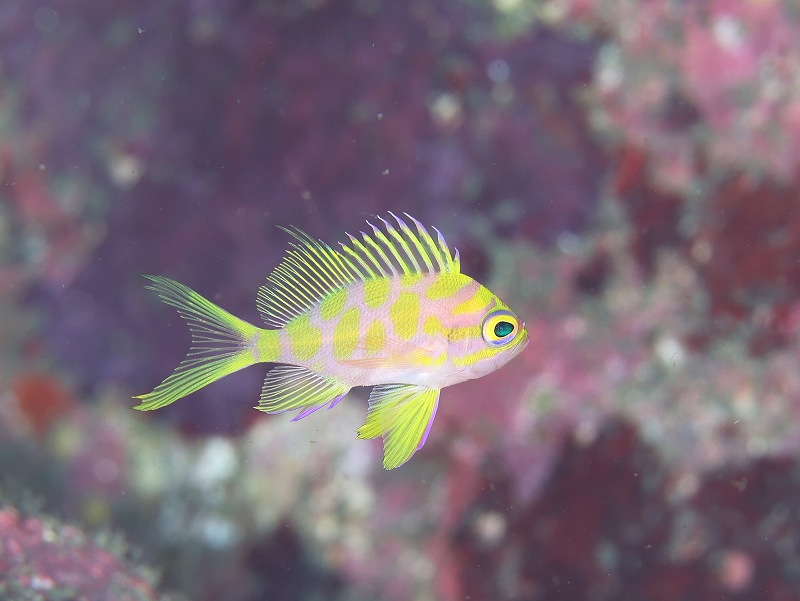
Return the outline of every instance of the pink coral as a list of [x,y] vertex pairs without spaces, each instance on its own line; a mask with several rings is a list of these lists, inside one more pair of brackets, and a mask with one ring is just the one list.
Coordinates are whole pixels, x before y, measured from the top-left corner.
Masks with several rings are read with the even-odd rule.
[[21,601],[40,599],[79,598],[88,601],[153,601],[163,598],[154,590],[150,581],[113,553],[95,544],[79,529],[40,517],[23,517],[12,508],[0,508],[0,596]]
[[[629,143],[643,146],[657,158],[657,180],[659,185],[689,191],[693,177],[674,181],[668,174],[677,157],[690,166],[693,157],[703,156],[713,169],[756,168],[780,179],[792,178],[799,167],[800,133],[796,123],[797,73],[790,68],[800,57],[800,43],[795,32],[800,23],[790,1],[742,2],[717,1],[701,3],[642,2],[632,12],[620,4],[600,0],[573,12],[576,17],[610,34],[608,46],[598,65],[596,81],[603,123]],[[688,122],[675,123],[675,114],[689,110],[697,115]],[[695,169],[694,176],[704,175]]]

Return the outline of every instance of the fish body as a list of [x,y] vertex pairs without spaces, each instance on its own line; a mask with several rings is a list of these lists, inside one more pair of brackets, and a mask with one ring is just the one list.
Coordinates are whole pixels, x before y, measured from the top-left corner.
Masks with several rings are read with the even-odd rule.
[[381,217],[382,229],[370,224],[372,230],[335,249],[301,231],[285,229],[295,239],[285,258],[258,292],[257,305],[268,328],[257,327],[234,316],[178,282],[159,276],[145,276],[163,301],[175,307],[192,329],[192,349],[176,371],[150,393],[136,397],[142,401],[136,409],[147,410],[160,408],[224,376],[258,362],[279,363],[267,374],[257,408],[270,414],[297,410],[296,421],[323,407],[333,408],[354,386],[372,386],[366,422],[358,431],[359,438],[384,437],[384,467],[389,470],[406,462],[424,443],[434,419],[441,388],[493,372],[522,351],[529,338],[523,322],[493,292],[460,271],[459,253],[452,254],[439,230],[433,235],[419,222],[406,214],[414,227],[392,214],[396,226]]

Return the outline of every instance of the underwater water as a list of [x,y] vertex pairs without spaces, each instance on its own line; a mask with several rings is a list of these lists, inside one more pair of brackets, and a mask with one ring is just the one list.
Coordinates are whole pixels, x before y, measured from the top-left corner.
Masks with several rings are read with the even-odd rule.
[[[373,601],[800,600],[800,13],[794,0],[632,0],[422,0],[407,2],[364,0],[1,0],[0,25],[0,600]],[[332,410],[300,419],[255,411],[267,365],[250,366],[155,412],[134,411],[135,400],[167,377],[189,349],[190,333],[174,310],[159,303],[138,274],[160,274],[180,281],[237,316],[261,326],[255,293],[288,250],[290,225],[332,245],[390,211],[438,228],[461,256],[461,269],[500,296],[525,322],[531,341],[521,354],[493,374],[445,388],[426,444],[403,466],[384,471],[381,441],[355,438],[366,417],[369,388],[355,388]]]

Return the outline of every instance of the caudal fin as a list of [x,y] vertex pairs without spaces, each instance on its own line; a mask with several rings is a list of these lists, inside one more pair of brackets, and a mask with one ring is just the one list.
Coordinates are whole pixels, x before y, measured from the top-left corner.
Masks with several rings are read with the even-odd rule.
[[167,405],[229,374],[256,363],[255,345],[260,329],[234,316],[184,285],[165,277],[144,275],[150,282],[147,288],[155,291],[163,302],[176,308],[181,317],[187,322],[192,333],[192,338],[190,351],[174,372],[151,392],[133,397],[141,400],[141,404],[133,408],[140,410],[153,410]]

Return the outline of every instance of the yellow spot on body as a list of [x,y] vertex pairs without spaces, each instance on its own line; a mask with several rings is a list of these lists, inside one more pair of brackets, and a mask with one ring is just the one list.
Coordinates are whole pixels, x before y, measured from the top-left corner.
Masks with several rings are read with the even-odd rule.
[[376,352],[382,350],[386,343],[386,329],[382,322],[377,320],[372,322],[367,330],[365,337],[365,349],[370,352]]
[[448,332],[448,340],[453,341],[468,339],[476,339],[481,337],[481,326],[466,326],[453,328]]
[[322,342],[322,337],[321,330],[311,325],[308,313],[299,316],[288,322],[284,328],[289,338],[291,351],[296,358],[302,360],[307,360],[314,356],[319,352]]
[[358,343],[359,331],[360,312],[358,308],[352,307],[344,312],[341,316],[334,330],[333,341],[333,354],[336,359],[341,360],[350,358],[354,353]]
[[420,304],[419,295],[408,292],[401,292],[398,298],[391,306],[389,312],[390,317],[393,323],[395,333],[400,338],[406,340],[410,339],[417,333],[420,310]]
[[254,356],[255,360],[261,362],[273,362],[277,361],[280,355],[280,351],[279,334],[277,330],[261,330],[256,334]]
[[488,309],[489,306],[494,296],[493,293],[483,286],[479,286],[474,295],[469,299],[457,305],[453,311],[454,315],[474,313]]
[[439,273],[432,284],[427,289],[425,293],[426,297],[431,300],[437,300],[454,296],[458,291],[470,282],[470,278],[461,274]]
[[434,316],[430,316],[426,318],[423,327],[423,332],[429,335],[444,334],[444,327],[441,321],[438,317]]
[[331,319],[337,315],[343,310],[347,297],[347,289],[342,288],[330,294],[324,298],[320,306],[320,314],[323,320],[327,320]]
[[420,352],[414,358],[414,362],[418,364],[423,367],[439,366],[443,364],[447,358],[447,354],[444,352],[439,353],[437,356],[433,356]]
[[401,286],[405,288],[411,287],[422,279],[423,275],[422,273],[409,273],[401,276]]
[[364,301],[367,306],[371,308],[375,308],[381,306],[388,300],[390,288],[389,278],[383,277],[377,278],[365,281],[364,286]]

